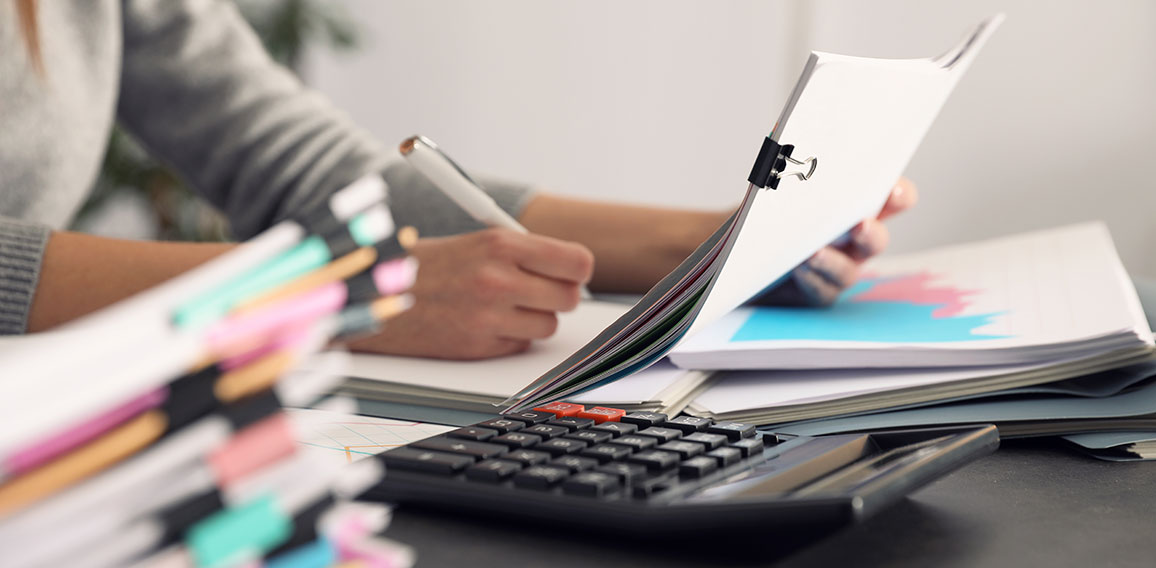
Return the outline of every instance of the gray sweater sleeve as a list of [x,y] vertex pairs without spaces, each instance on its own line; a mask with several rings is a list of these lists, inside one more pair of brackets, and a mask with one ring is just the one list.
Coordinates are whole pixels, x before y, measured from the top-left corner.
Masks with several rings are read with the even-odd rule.
[[[316,93],[304,87],[292,74],[271,60],[230,0],[124,0],[121,31],[124,45],[117,113],[122,124],[137,136],[149,151],[175,168],[205,198],[229,217],[235,236],[246,239],[295,212],[318,205],[335,190],[369,172],[382,172],[390,186],[391,207],[398,224],[417,226],[424,235],[434,236],[466,232],[480,228],[404,163],[389,165],[389,153]],[[49,228],[0,216],[0,335],[24,332]],[[532,194],[527,187],[491,180],[484,182],[490,195],[516,217]],[[67,68],[64,64],[49,60],[50,68]]]
[[[482,224],[472,219],[421,174],[406,162],[396,162],[384,170],[383,175],[390,188],[390,208],[399,224],[415,226],[423,237],[435,237],[468,232],[484,228]],[[528,186],[495,179],[475,176],[478,181],[499,206],[517,218],[534,194]]]
[[27,223],[14,219],[0,217],[0,335],[6,335],[23,333],[26,328],[29,309],[38,280],[41,261],[49,232],[47,228],[39,225]]
[[[237,237],[246,239],[292,213],[316,205],[332,192],[367,172],[383,172],[389,185],[393,212],[399,224],[415,225],[426,236],[453,234],[480,228],[412,169],[401,163],[388,166],[389,153],[320,96],[302,85],[291,73],[271,60],[231,0],[126,0],[124,10],[124,63],[118,113],[124,125],[137,135],[148,149],[174,166],[205,197],[228,216]],[[528,187],[488,179],[485,187],[498,203],[516,217],[531,195]]]
[[125,0],[123,18],[124,53],[118,115],[122,123],[139,138],[149,151],[174,166],[203,196],[227,215],[238,238],[248,238],[295,211],[318,204],[325,196],[367,172],[384,169],[386,151],[317,94],[305,88],[291,73],[271,60],[231,0]]

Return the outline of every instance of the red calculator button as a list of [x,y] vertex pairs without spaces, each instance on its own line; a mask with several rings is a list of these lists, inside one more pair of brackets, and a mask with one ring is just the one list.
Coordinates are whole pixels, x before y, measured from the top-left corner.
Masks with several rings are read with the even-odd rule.
[[553,413],[557,418],[568,417],[572,417],[585,410],[583,405],[561,402],[555,402],[536,408],[532,410]]
[[595,407],[581,412],[577,413],[577,417],[592,419],[598,424],[606,422],[618,422],[620,418],[626,414],[625,410],[602,407]]

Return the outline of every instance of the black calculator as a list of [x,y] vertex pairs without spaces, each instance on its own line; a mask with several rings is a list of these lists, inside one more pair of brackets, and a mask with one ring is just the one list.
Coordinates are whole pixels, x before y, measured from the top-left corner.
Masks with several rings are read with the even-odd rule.
[[676,533],[782,528],[803,532],[832,529],[865,518],[922,486],[995,449],[1000,438],[992,425],[918,429],[811,437],[791,436],[759,431],[753,425],[655,413],[555,402],[529,411],[507,414],[379,454],[387,469],[385,479],[363,498],[451,511],[575,526],[630,534],[669,537]]

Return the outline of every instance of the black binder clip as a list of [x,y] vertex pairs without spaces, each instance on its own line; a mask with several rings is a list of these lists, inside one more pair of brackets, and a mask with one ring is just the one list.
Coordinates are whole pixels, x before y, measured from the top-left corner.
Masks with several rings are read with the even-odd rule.
[[[758,187],[776,189],[780,180],[784,177],[795,176],[804,181],[809,180],[816,170],[818,163],[818,157],[810,157],[801,161],[792,158],[791,154],[794,149],[794,145],[781,145],[768,136],[763,143],[749,177],[748,181]],[[806,166],[808,171],[784,171],[788,163],[797,166]]]

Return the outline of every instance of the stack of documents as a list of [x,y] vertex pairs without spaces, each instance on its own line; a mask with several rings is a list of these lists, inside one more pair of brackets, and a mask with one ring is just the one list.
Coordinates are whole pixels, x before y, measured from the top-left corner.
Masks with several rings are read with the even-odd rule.
[[[863,413],[988,395],[1029,394],[1024,388],[1048,389],[1061,397],[1066,387],[1038,386],[1145,361],[1152,351],[1152,334],[1135,291],[1102,224],[1090,223],[879,259],[866,265],[862,280],[828,309],[741,308],[681,347],[671,357],[678,365],[722,369],[689,406],[692,413],[721,419],[776,424]],[[958,414],[964,422],[986,421],[982,413]]]
[[[332,338],[363,331],[407,307],[416,265],[404,255],[406,243],[416,238],[411,229],[396,230],[384,202],[385,187],[379,178],[366,178],[335,194],[322,210],[281,224],[218,259],[140,295],[50,332],[0,341],[0,473],[0,540],[5,566],[236,566],[267,562],[267,566],[323,566],[357,560],[373,566],[408,566],[413,560],[408,549],[373,538],[387,518],[388,510],[349,501],[378,480],[383,472],[379,463],[370,459],[347,467],[298,446],[294,425],[281,407],[311,404],[340,380],[347,354],[324,350]],[[312,360],[311,372],[293,371],[298,361]]]

